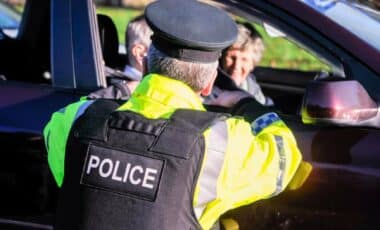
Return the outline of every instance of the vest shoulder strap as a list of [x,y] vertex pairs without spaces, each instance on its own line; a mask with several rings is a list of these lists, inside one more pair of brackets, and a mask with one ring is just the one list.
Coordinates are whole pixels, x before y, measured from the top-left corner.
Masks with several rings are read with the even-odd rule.
[[172,155],[180,158],[187,159],[190,157],[192,148],[199,140],[203,136],[203,132],[217,121],[224,120],[229,115],[221,113],[200,111],[184,109],[180,109],[175,111],[169,120],[163,119],[148,119],[138,114],[128,111],[113,111],[120,106],[119,101],[111,100],[99,99],[92,104],[74,125],[73,130],[75,136],[105,142],[108,140],[108,128],[114,128],[152,135],[156,137],[154,143],[149,147],[149,151],[159,153]]
[[123,101],[114,100],[106,99],[98,99],[88,107],[83,115],[79,117],[72,128],[72,131],[76,137],[87,138],[101,141],[105,141],[107,138],[107,130],[108,130],[107,126],[109,115],[121,105]]

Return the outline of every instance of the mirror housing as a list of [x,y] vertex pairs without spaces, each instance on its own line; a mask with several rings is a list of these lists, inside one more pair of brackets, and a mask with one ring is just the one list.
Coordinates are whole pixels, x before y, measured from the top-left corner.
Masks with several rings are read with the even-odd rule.
[[319,124],[347,126],[360,126],[380,128],[380,113],[379,104],[370,97],[365,89],[358,81],[332,77],[312,81],[309,84],[304,95],[301,111],[302,121],[306,124]]

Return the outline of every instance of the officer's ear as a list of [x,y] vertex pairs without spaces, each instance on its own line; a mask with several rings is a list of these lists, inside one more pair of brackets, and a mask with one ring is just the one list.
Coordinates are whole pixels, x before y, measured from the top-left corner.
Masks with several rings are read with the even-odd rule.
[[206,87],[201,90],[201,95],[205,97],[210,95],[212,91],[213,86],[217,76],[217,69],[215,69],[215,70],[212,77],[209,82],[206,86]]

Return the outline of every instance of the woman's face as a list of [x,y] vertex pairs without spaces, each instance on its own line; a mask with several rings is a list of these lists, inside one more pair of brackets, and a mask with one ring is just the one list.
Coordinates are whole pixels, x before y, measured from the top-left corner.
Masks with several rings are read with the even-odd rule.
[[255,66],[255,61],[253,55],[253,51],[249,49],[242,49],[231,47],[226,51],[222,61],[222,66],[223,70],[227,72],[237,85],[240,86],[241,84],[248,76],[253,70]]

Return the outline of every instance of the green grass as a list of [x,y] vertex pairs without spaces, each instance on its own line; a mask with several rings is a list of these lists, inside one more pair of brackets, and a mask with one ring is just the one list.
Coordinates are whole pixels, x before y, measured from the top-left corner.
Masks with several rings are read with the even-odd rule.
[[[283,38],[273,38],[268,36],[262,27],[258,26],[255,26],[263,37],[266,48],[264,56],[260,66],[304,70],[330,70],[329,66],[321,62],[311,54],[299,47],[298,47],[293,43]],[[108,15],[113,19],[118,31],[119,43],[124,44],[125,39],[124,34],[128,22],[136,16],[141,14],[142,10],[137,10],[122,8],[100,7],[96,12]]]
[[125,33],[126,27],[129,21],[133,19],[135,17],[143,13],[141,10],[128,9],[124,8],[123,8],[102,7],[101,7],[97,9],[97,13],[105,14],[111,17],[116,26],[118,33],[119,43],[124,44],[125,42]]
[[284,38],[279,37],[275,38],[269,36],[261,26],[255,26],[256,28],[262,36],[266,47],[265,53],[263,59],[260,64],[260,66],[265,66],[279,68],[285,68],[303,70],[330,70],[329,66],[321,61],[309,52]]

